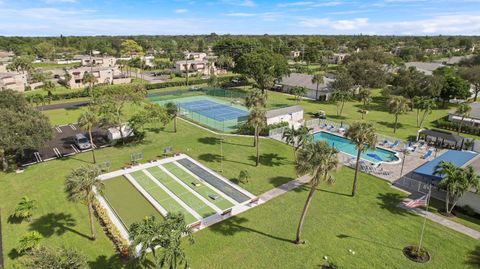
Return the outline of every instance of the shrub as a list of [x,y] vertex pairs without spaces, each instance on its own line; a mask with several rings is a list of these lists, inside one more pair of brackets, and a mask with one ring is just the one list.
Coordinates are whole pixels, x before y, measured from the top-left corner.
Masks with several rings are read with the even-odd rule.
[[[279,122],[281,123],[272,124],[268,125],[261,130],[260,133],[261,136],[268,136],[270,131],[271,130],[279,128],[288,126],[288,123],[286,122]],[[253,127],[246,123],[245,123],[241,125],[240,125],[236,133],[238,134],[249,135],[254,135],[254,127]]]

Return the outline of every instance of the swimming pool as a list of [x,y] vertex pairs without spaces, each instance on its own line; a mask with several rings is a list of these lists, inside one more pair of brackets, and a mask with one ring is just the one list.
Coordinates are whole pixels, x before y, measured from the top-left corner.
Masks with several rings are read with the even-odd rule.
[[[349,139],[336,135],[326,132],[321,131],[314,134],[314,141],[325,141],[331,146],[335,148],[339,151],[351,156],[356,157],[357,155],[357,151],[354,144],[351,143]],[[361,154],[361,158],[367,161],[374,163],[389,163],[397,162],[400,160],[396,153],[392,151],[381,148],[377,148],[374,150],[369,150]],[[383,160],[381,161],[371,156],[375,154]]]

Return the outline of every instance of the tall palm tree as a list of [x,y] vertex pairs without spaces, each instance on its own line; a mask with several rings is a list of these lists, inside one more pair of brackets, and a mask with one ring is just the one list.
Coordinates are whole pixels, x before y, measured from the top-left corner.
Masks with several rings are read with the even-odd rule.
[[174,124],[174,131],[176,134],[177,130],[177,119],[179,112],[179,110],[176,104],[172,102],[170,102],[166,104],[166,108],[167,114],[169,117],[169,118],[173,120]]
[[284,140],[287,144],[292,146],[293,148],[295,158],[296,156],[296,147],[295,149],[296,141],[297,132],[294,127],[294,126],[289,127],[291,128],[286,128],[283,133],[282,136],[282,140]]
[[26,196],[23,196],[21,200],[16,207],[13,215],[18,218],[24,219],[28,219],[28,221],[32,221],[33,212],[37,207],[37,201],[31,199]]
[[132,223],[129,230],[129,237],[132,242],[131,247],[132,252],[140,245],[139,253],[140,257],[144,257],[148,249],[150,249],[155,259],[156,255],[156,251],[155,247],[161,243],[160,240],[159,235],[161,232],[161,223],[156,221],[155,216],[147,216],[143,220],[136,222]]
[[88,83],[88,90],[89,92],[92,90],[94,83],[95,85],[96,80],[95,76],[91,73],[89,72],[85,72],[83,75],[82,79],[82,83]]
[[91,234],[91,239],[94,240],[96,239],[96,232],[94,224],[93,207],[93,201],[95,198],[94,188],[100,193],[102,193],[104,188],[104,183],[97,177],[100,175],[100,171],[96,167],[92,166],[83,166],[79,168],[74,170],[66,176],[66,179],[64,189],[67,195],[67,200],[74,202],[81,202],[87,205],[90,224]]
[[254,127],[254,140],[256,148],[256,166],[260,165],[259,164],[259,137],[261,129],[266,125],[266,113],[264,109],[259,107],[254,107],[254,108],[250,110],[250,113],[248,117],[247,122],[249,125]]
[[161,224],[162,228],[159,235],[161,246],[163,250],[157,261],[159,268],[163,268],[176,269],[179,265],[183,264],[185,269],[189,267],[188,264],[185,253],[181,247],[181,240],[182,236],[186,236],[191,244],[195,243],[194,242],[192,234],[192,229],[188,226],[186,224],[183,214],[179,213],[175,214],[171,214],[169,213],[166,217],[165,221]]
[[95,152],[95,145],[93,140],[92,131],[93,127],[97,124],[99,123],[99,118],[95,110],[92,106],[88,106],[90,107],[80,115],[78,119],[78,125],[82,128],[87,130],[88,131],[91,148],[92,156],[94,165],[96,163]]
[[372,101],[371,92],[369,89],[365,88],[361,88],[359,91],[358,96],[363,105],[363,109],[366,110],[368,109],[368,106],[371,101]]
[[470,116],[471,108],[470,104],[466,102],[462,103],[461,103],[456,110],[456,114],[460,115],[462,117],[460,123],[459,121],[459,125],[457,133],[460,133],[463,125],[464,118]]
[[398,122],[398,118],[400,114],[404,114],[405,113],[409,110],[410,104],[409,100],[402,96],[391,96],[388,100],[387,104],[390,109],[390,113],[395,114],[394,132],[395,133],[397,129]]
[[310,189],[301,216],[297,229],[295,243],[298,244],[302,242],[300,238],[305,218],[314,193],[321,181],[324,181],[328,183],[334,183],[334,178],[329,173],[338,167],[338,158],[336,149],[332,148],[324,141],[316,141],[318,142],[310,143],[301,148],[297,155],[295,167],[297,174],[302,175],[307,175],[311,176],[309,183]]
[[266,103],[267,101],[265,93],[262,93],[262,91],[258,89],[254,89],[248,93],[245,99],[245,106],[249,109],[251,109],[255,107],[260,107],[264,108],[266,107]]
[[375,145],[377,141],[377,137],[374,131],[373,125],[369,123],[361,122],[355,122],[350,125],[345,134],[346,138],[347,136],[355,146],[357,150],[357,153],[355,169],[354,180],[352,190],[352,198],[356,194],[358,174],[360,160],[361,156],[361,153],[366,151],[370,149],[375,149]]
[[313,75],[312,80],[311,82],[315,84],[316,84],[316,98],[314,99],[318,100],[319,94],[319,85],[324,83],[324,76],[322,74],[318,73],[317,73]]

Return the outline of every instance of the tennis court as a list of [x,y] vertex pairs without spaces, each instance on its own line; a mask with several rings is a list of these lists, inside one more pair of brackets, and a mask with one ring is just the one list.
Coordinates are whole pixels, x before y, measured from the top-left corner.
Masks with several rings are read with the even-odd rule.
[[245,122],[248,116],[249,112],[244,106],[240,105],[241,101],[240,100],[232,101],[227,101],[208,96],[191,96],[189,97],[179,98],[168,100],[152,101],[161,105],[171,102],[175,103],[179,109],[180,115],[181,116],[205,126],[218,130],[226,132],[232,132],[236,130],[241,123]]

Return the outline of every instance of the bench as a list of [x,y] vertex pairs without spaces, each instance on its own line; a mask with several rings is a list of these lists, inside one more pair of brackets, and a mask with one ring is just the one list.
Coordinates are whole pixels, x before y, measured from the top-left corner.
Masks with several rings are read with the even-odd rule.
[[202,222],[200,221],[197,222],[190,225],[190,226],[192,230],[199,230],[201,226]]
[[257,204],[259,203],[259,197],[256,197],[252,199],[251,198],[250,205]]

